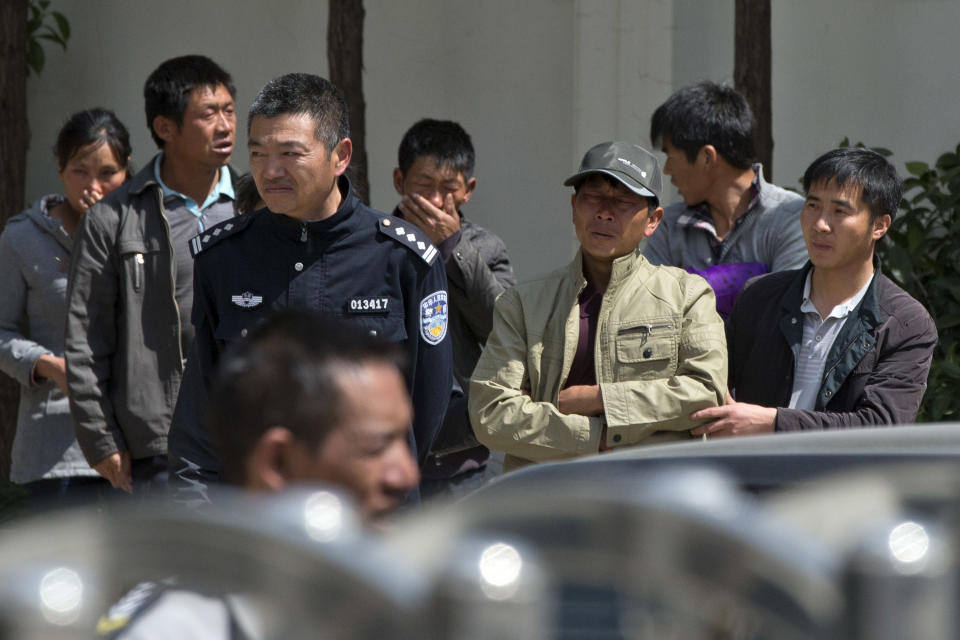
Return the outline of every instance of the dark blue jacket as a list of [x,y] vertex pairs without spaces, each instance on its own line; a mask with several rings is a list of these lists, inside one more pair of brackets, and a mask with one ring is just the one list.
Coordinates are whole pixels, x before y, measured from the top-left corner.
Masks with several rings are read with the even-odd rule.
[[801,345],[804,313],[800,311],[805,279],[811,266],[809,262],[803,269],[768,274],[757,279],[741,292],[726,327],[729,358],[728,384],[737,401],[777,408],[776,431],[793,431],[907,423],[914,421],[922,399],[937,337],[935,324],[923,306],[877,270],[863,299],[844,324],[828,355],[814,411],[784,408],[790,403],[796,359]]
[[[344,199],[336,213],[327,219],[307,223],[262,209],[217,226],[191,241],[195,256],[193,321],[196,331],[194,348],[189,357],[169,436],[171,472],[183,477],[185,468],[202,477],[216,478],[220,469],[216,449],[202,419],[206,397],[221,352],[277,308],[309,309],[335,314],[381,337],[404,345],[408,360],[407,382],[415,409],[410,444],[421,465],[439,429],[446,409],[452,382],[452,353],[446,325],[446,279],[443,262],[426,236],[414,226],[365,206],[353,192],[345,177],[338,184]],[[437,315],[438,300],[445,309]]]

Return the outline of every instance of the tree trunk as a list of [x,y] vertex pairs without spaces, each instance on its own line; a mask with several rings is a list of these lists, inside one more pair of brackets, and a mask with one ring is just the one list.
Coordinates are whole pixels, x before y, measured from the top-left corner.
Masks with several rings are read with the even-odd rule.
[[746,96],[756,119],[756,150],[759,161],[763,163],[765,179],[772,181],[773,177],[772,99],[771,94],[771,0],[735,0],[735,51],[734,74],[735,88]]
[[[0,231],[9,217],[23,210],[24,202],[26,153],[29,138],[26,107],[27,37],[26,28],[27,22],[28,0],[1,0],[0,5],[0,85],[3,89],[0,93]],[[0,477],[8,478],[10,465],[10,451],[15,430],[19,390],[17,383],[5,375],[0,374]]]
[[363,92],[363,26],[365,14],[362,0],[330,0],[327,42],[330,80],[343,91],[348,107],[353,154],[348,174],[358,195],[365,203],[370,204],[367,158],[365,143],[365,104]]

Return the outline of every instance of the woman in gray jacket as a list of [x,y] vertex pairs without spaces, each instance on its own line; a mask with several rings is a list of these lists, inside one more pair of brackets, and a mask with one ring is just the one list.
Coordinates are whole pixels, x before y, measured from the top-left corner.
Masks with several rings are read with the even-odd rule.
[[21,391],[10,478],[15,483],[25,485],[33,498],[65,497],[69,488],[102,481],[86,462],[76,442],[69,411],[64,358],[65,297],[73,233],[87,208],[127,180],[131,150],[128,131],[112,111],[96,108],[73,114],[60,130],[54,150],[65,193],[43,196],[29,209],[11,218],[0,236],[0,370],[20,383]]

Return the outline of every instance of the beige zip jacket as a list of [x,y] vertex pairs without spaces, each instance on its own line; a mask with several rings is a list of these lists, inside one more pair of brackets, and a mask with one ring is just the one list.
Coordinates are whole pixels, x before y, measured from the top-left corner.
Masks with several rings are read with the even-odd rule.
[[594,417],[561,414],[556,406],[571,367],[578,340],[579,327],[578,296],[586,285],[579,253],[569,266],[545,277],[504,292],[495,305],[493,328],[470,383],[469,412],[478,440],[493,450],[506,451],[505,470],[531,462],[569,458],[598,452],[603,426],[607,426],[607,446],[625,446],[691,438],[687,431],[700,423],[688,418],[693,411],[723,403],[726,394],[727,356],[723,322],[716,311],[713,291],[703,278],[672,267],[654,267],[639,252],[616,259],[600,311],[595,348],[595,370],[603,398],[604,414]]

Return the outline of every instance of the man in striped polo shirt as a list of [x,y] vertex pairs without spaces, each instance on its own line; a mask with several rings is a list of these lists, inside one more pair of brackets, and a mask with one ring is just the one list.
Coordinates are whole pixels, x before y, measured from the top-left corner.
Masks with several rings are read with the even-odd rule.
[[873,250],[890,226],[901,200],[901,183],[893,166],[879,154],[863,148],[840,148],[822,155],[806,170],[803,181],[806,197],[800,218],[810,260],[803,269],[770,274],[757,279],[742,292],[727,323],[730,395],[726,405],[696,411],[692,418],[712,420],[692,430],[693,435],[732,436],[781,431],[800,431],[912,423],[920,406],[937,337],[935,324],[923,306],[882,274]]

